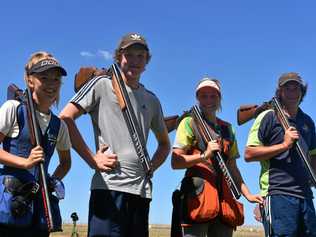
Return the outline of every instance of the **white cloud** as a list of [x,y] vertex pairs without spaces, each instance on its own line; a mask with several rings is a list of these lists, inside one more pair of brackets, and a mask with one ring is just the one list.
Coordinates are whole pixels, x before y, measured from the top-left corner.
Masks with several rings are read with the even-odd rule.
[[105,50],[98,50],[97,55],[105,59],[106,60],[111,60],[112,58],[113,57],[111,53]]
[[80,54],[82,57],[90,58],[95,57],[103,58],[101,59],[108,60],[112,60],[113,56],[112,55],[109,51],[99,49],[96,53],[95,53],[88,51],[81,51]]
[[96,56],[92,53],[88,51],[81,51],[80,54],[81,56],[86,57],[93,57]]

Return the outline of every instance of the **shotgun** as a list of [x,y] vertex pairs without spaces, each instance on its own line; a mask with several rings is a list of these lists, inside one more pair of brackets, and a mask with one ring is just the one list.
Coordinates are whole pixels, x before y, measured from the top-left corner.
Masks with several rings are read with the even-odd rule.
[[[316,177],[311,166],[309,162],[311,159],[308,153],[305,153],[303,149],[302,150],[302,146],[305,142],[304,139],[300,136],[299,140],[295,142],[295,148],[297,152],[301,158],[305,167],[305,168],[309,175],[312,183],[315,188],[316,186]],[[288,129],[290,126],[290,124],[286,116],[283,111],[281,106],[277,98],[273,96],[272,101],[272,105],[275,112],[284,130]]]
[[169,133],[173,131],[177,126],[178,121],[179,117],[178,115],[172,115],[174,116],[170,116],[164,117],[164,119],[168,132]]
[[[30,128],[30,139],[34,147],[41,144],[39,133],[38,134],[39,127],[36,120],[36,116],[32,97],[32,93],[29,87],[24,91],[20,89],[14,84],[10,84],[7,90],[7,95],[8,99],[15,99],[21,102],[26,104],[27,110],[28,124]],[[54,231],[54,226],[48,190],[47,185],[46,176],[43,162],[39,162],[39,167],[40,173],[41,191],[42,195],[46,221],[47,221],[48,231],[50,232]]]
[[[192,107],[191,112],[193,119],[204,142],[206,145],[209,141],[213,141],[216,140],[215,134],[207,124],[203,118],[202,113],[198,105],[196,105]],[[229,171],[221,154],[218,150],[214,156],[219,168],[221,171],[228,186],[229,187],[232,194],[235,199],[239,199],[241,195],[240,191],[237,186]]]
[[[77,73],[75,74],[74,83],[74,91],[77,93],[80,89],[82,87],[89,81],[92,79],[97,76],[110,76],[110,73],[107,69],[103,68],[100,69],[95,67],[81,67]],[[177,124],[178,115],[171,115],[173,116],[168,116],[164,118],[164,120],[169,134],[171,132],[176,128]]]
[[242,105],[237,111],[237,121],[238,125],[241,125],[247,122],[252,119],[257,117],[260,113],[266,110],[271,108],[271,106],[270,102],[265,102],[261,105]]
[[[281,107],[280,103],[276,97],[273,97],[270,102],[265,102],[260,106],[254,105],[250,105],[242,106],[238,109],[237,114],[237,120],[239,125],[241,125],[246,122],[258,116],[259,114],[265,110],[269,109],[273,109],[275,112],[284,130],[288,129],[290,126],[289,122]],[[316,176],[309,162],[310,158],[308,153],[305,153],[303,149],[302,150],[302,145],[306,142],[300,137],[298,141],[294,144],[297,151],[297,152],[301,158],[305,168],[309,175],[312,183],[315,187],[316,185]]]
[[116,63],[111,65],[112,75],[112,85],[115,93],[125,121],[128,128],[131,139],[138,157],[148,178],[152,178],[152,172],[153,172],[149,155],[146,148],[145,141],[141,132],[134,110],[131,104],[125,84],[120,69]]

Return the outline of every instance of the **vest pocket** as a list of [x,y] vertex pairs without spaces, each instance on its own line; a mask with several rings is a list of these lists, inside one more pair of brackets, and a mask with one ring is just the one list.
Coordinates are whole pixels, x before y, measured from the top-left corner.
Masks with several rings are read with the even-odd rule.
[[33,201],[34,197],[38,190],[39,186],[36,182],[29,182],[24,184],[18,179],[13,176],[5,175],[1,175],[0,178],[0,223],[4,225],[15,227],[26,227],[32,225],[32,218],[34,209],[33,206]]

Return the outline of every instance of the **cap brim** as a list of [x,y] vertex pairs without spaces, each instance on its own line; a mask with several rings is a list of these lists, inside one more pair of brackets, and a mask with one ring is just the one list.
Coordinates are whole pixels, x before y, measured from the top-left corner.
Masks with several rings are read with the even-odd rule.
[[125,49],[133,45],[137,45],[137,44],[142,46],[148,51],[149,50],[147,45],[145,43],[137,41],[134,41],[130,42],[121,47],[121,49]]
[[279,82],[279,86],[282,86],[291,81],[294,81],[301,85],[304,85],[302,81],[296,79],[292,79],[290,78],[286,80],[280,83]]
[[50,69],[56,68],[59,69],[62,75],[63,76],[67,76],[67,74],[66,70],[62,67],[58,65],[51,64],[47,64],[49,65],[46,65],[37,69],[33,70],[32,73],[40,73],[46,71]]

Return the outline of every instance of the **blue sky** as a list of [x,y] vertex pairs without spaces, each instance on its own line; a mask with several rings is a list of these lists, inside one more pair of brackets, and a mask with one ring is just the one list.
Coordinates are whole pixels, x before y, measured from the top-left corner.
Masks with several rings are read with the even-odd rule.
[[[73,95],[73,79],[78,67],[92,65],[99,67],[108,67],[112,62],[112,54],[121,36],[129,32],[138,32],[144,35],[148,42],[152,55],[152,59],[140,81],[160,98],[165,115],[181,114],[195,103],[194,89],[198,81],[206,75],[213,76],[221,81],[223,89],[223,110],[218,116],[229,121],[236,127],[240,152],[242,155],[251,123],[238,127],[236,120],[236,111],[240,104],[259,104],[270,99],[274,93],[277,79],[282,72],[298,71],[310,86],[302,107],[312,118],[316,118],[314,103],[316,87],[314,78],[316,57],[315,1],[273,0],[259,1],[248,0],[228,1],[195,1],[191,0],[175,1],[139,1],[72,0],[32,1],[22,1],[12,0],[3,2],[0,9],[1,49],[0,60],[2,89],[0,93],[0,103],[6,101],[6,88],[9,83],[15,83],[23,88],[23,68],[31,53],[38,50],[46,50],[54,54],[67,69],[68,75],[64,81],[59,108],[54,111],[58,113]],[[73,150],[72,154],[73,162],[72,168],[64,181],[67,189],[66,198],[61,204],[64,221],[69,222],[71,212],[76,211],[82,223],[87,221],[90,180],[93,173]],[[183,171],[175,171],[170,168],[170,156],[153,178],[154,186],[153,199],[150,212],[150,223],[170,224],[171,214],[171,194],[178,185],[183,175]],[[245,180],[253,193],[258,191],[259,164],[245,162],[242,156],[238,161],[238,165]],[[93,135],[89,116],[85,116],[76,121],[90,147],[94,149]],[[258,224],[252,217],[253,205],[242,199],[245,205],[246,215],[246,224]],[[157,143],[151,136],[148,142],[148,150],[152,154]],[[174,131],[169,135],[172,143],[174,139]],[[52,162],[51,167],[56,166],[56,162]]]

